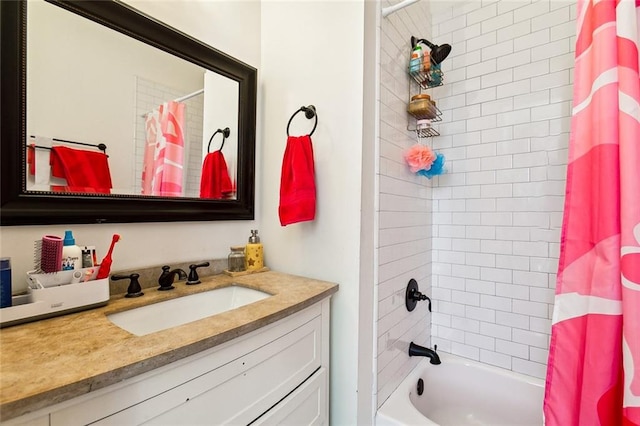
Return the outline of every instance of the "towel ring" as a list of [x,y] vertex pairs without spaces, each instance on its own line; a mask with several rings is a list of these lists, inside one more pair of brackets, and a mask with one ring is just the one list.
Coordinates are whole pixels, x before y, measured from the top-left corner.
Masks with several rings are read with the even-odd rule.
[[309,135],[310,136],[313,134],[317,126],[318,120],[316,109],[314,105],[310,105],[307,107],[303,106],[294,113],[289,120],[287,127],[287,136],[289,136],[289,128],[292,121],[296,114],[300,112],[304,112],[307,119],[315,118],[315,123]]
[[210,146],[212,141],[216,134],[221,133],[223,134],[223,140],[220,149],[217,151],[222,151],[223,147],[227,137],[228,138],[230,134],[230,130],[227,126],[224,130],[222,129],[217,129],[213,134],[210,139],[208,144],[207,153],[210,153]]

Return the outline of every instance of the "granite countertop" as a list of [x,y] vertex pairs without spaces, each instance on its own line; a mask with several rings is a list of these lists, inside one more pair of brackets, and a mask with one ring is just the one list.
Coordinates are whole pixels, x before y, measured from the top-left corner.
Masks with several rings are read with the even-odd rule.
[[[0,329],[0,420],[4,421],[82,395],[165,365],[228,341],[293,314],[329,296],[338,290],[337,284],[270,271],[234,277],[223,275],[201,277],[202,284],[188,287],[183,280],[175,283],[175,291],[161,292],[154,289],[144,289],[145,296],[131,299],[124,298],[122,294],[112,296],[107,306],[40,321]],[[135,336],[111,323],[105,315],[165,300],[226,286],[234,282],[275,295],[249,305],[183,325],[143,336]]]

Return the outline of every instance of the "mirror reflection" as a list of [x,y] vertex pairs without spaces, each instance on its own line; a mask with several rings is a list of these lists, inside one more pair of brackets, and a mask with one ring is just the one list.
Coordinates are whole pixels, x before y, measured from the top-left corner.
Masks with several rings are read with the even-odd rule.
[[[29,1],[27,13],[27,168],[27,191],[34,191],[228,199],[237,199],[239,82],[235,81],[43,1]],[[106,146],[105,152],[100,150],[99,144]]]

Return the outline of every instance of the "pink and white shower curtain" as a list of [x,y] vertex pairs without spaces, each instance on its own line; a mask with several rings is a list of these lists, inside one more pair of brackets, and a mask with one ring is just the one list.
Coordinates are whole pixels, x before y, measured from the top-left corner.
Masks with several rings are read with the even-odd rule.
[[143,162],[142,183],[142,194],[147,195],[172,196],[183,196],[182,186],[183,176],[184,139],[185,104],[173,101],[164,103],[147,115],[145,120],[146,140]]
[[564,218],[544,405],[545,421],[548,426],[597,425],[640,425],[640,99],[639,54],[640,0],[578,0],[574,93]]

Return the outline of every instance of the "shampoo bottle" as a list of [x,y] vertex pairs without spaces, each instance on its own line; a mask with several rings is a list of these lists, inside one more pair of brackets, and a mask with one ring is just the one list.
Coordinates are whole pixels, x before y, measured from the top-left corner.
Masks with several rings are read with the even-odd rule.
[[82,252],[79,246],[75,245],[75,240],[73,236],[72,231],[66,229],[63,244],[62,257],[62,261],[61,270],[73,270],[82,268]]
[[248,240],[245,250],[245,262],[246,270],[251,271],[261,270],[264,266],[263,253],[263,246],[260,242],[259,236],[257,235],[258,231],[256,230],[251,230],[251,235]]
[[411,57],[409,67],[411,73],[415,73],[420,72],[423,60],[423,53],[421,48],[418,43],[414,48],[411,53]]

